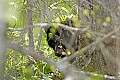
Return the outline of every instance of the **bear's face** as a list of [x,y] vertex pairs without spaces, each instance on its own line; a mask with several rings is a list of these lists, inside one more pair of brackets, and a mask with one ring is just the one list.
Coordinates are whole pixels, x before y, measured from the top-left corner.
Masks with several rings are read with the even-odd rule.
[[[50,36],[51,30],[52,27],[50,27],[46,30],[45,31],[47,35],[47,41],[49,46],[52,47],[55,52],[55,55],[59,57],[65,57],[66,55],[66,49],[67,51],[70,50],[66,47],[69,47],[64,44],[71,44],[69,46],[71,47],[76,51],[78,49],[77,44],[77,39],[74,39],[73,44],[72,44],[69,43],[72,37],[72,33],[71,32],[60,27],[56,29],[56,30],[53,34],[52,32],[52,36]],[[68,23],[67,25],[69,26]],[[66,23],[65,24],[66,26]]]

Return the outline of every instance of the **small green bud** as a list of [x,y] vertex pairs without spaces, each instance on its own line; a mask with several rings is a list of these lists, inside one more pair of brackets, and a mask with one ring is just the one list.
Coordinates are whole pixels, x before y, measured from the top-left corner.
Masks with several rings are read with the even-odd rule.
[[87,16],[89,12],[88,9],[84,9],[83,12],[85,16]]
[[53,26],[50,30],[50,32],[55,33],[56,30]]
[[90,39],[92,37],[90,33],[88,32],[86,32],[86,37]]
[[51,39],[53,37],[53,33],[49,33],[48,35]]
[[110,17],[106,17],[106,22],[110,22],[111,18],[110,20]]
[[72,54],[71,53],[68,49],[67,54],[68,56]]

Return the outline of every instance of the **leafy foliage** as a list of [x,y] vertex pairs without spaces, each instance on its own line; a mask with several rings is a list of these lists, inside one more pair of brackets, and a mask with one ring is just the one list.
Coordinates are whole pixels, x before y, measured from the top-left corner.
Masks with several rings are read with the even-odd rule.
[[[8,30],[6,33],[8,40],[8,41],[13,42],[19,43],[22,46],[29,48],[29,34],[28,29],[24,29],[22,28],[26,28],[27,23],[27,19],[26,17],[28,13],[27,12],[28,10],[32,11],[32,24],[35,24],[43,22],[48,22],[53,24],[54,26],[49,29],[49,33],[47,35],[45,32],[41,27],[37,27],[33,28],[34,49],[39,55],[41,50],[45,53],[44,54],[40,54],[52,59],[53,59],[57,61],[61,59],[61,58],[56,56],[55,53],[55,48],[51,47],[55,45],[50,46],[48,42],[46,41],[48,37],[53,38],[57,31],[59,27],[59,26],[55,24],[60,23],[70,26],[68,20],[70,19],[74,28],[79,28],[84,30],[80,32],[79,33],[79,40],[78,42],[79,48],[77,49],[81,56],[82,54],[83,56],[83,52],[81,52],[81,48],[82,48],[88,45],[98,38],[98,37],[101,38],[102,34],[100,36],[93,32],[95,31],[99,33],[103,33],[105,34],[109,32],[110,26],[112,19],[110,15],[106,15],[103,17],[101,17],[102,6],[94,1],[94,5],[92,4],[82,4],[80,7],[80,12],[82,13],[79,13],[79,8],[78,6],[79,4],[74,1],[68,0],[46,0],[48,1],[40,0],[33,0],[33,3],[32,8],[28,7],[27,0],[9,0],[8,25],[8,29],[12,29],[13,30]],[[20,53],[16,51],[12,50],[8,50],[6,66],[6,73],[8,73],[11,77],[11,78],[6,80],[13,80],[11,79],[18,80],[54,80],[59,78],[59,80],[63,80],[63,75],[57,70],[52,66],[49,66],[46,62],[40,61],[35,61],[35,59],[28,55],[23,55]],[[97,51],[99,51],[99,48],[98,50],[91,52],[90,51],[92,50],[87,50],[85,53],[85,59],[84,57],[80,58],[81,62],[78,62],[77,65],[81,64],[80,65],[79,68],[83,69],[83,71],[89,71],[94,73],[97,71],[102,73],[102,71],[101,70],[97,70],[94,66],[94,64],[99,62],[99,59],[97,62],[97,60],[87,65],[87,68],[85,67],[87,63],[84,61],[90,61],[89,56],[93,61],[96,57]],[[96,76],[92,76],[91,79],[94,80],[103,80],[103,78]],[[62,54],[67,54],[68,56],[72,54],[71,51],[66,49],[66,52]],[[61,49],[64,47],[60,45],[56,46]],[[90,6],[90,8],[86,7]],[[91,53],[91,55],[88,54]],[[78,13],[80,14],[79,16]]]

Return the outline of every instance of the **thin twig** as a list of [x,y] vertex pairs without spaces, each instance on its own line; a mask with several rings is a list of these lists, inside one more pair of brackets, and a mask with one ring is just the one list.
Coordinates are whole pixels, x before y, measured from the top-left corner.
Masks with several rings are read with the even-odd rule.
[[[42,27],[43,28],[48,28],[55,25],[48,23],[39,23],[37,24],[32,25],[34,26],[30,25],[28,26],[30,27],[20,28],[9,28],[6,30],[11,31],[19,31],[26,30],[30,28]],[[80,31],[84,31],[88,30],[83,27],[77,28],[69,26],[63,24],[57,23],[59,24],[55,24],[62,28],[66,29],[67,30]]]
[[82,71],[73,71],[77,73],[82,73],[88,75],[98,77],[109,79],[110,79],[114,80],[119,79],[114,76],[104,75],[94,73]]
[[68,64],[64,63],[56,62],[51,59],[46,57],[42,55],[41,54],[45,53],[41,51],[40,54],[38,54],[34,51],[30,51],[30,50],[23,47],[16,43],[12,43],[8,42],[7,45],[8,48],[11,49],[15,50],[25,55],[30,55],[31,56],[37,61],[43,60],[43,61],[48,63],[49,65],[54,67],[55,68],[59,69],[63,74],[65,77],[69,76],[73,79],[72,80],[74,79],[79,80],[77,79],[86,80],[85,77],[86,79],[86,75],[84,74],[80,74],[82,73],[78,74],[72,71],[77,69],[73,66],[71,65],[70,67]]
[[67,61],[69,61],[74,58],[80,55],[84,55],[82,54],[93,46],[98,44],[100,42],[107,38],[113,34],[119,31],[120,30],[120,26],[119,28],[112,31],[105,35],[100,39],[99,39],[88,45],[81,49],[82,50],[77,51],[70,56],[66,58],[61,60],[62,62]]
[[8,42],[7,45],[8,48],[11,49],[15,50],[25,55],[29,55],[33,57],[34,59],[38,61],[42,60],[46,62],[50,65],[52,66],[56,66],[55,60],[54,62],[53,60],[46,57],[42,55],[40,55],[45,53],[41,51],[40,50],[40,54],[37,54],[38,53],[34,51],[30,51],[30,50],[23,47],[16,43],[12,43]]

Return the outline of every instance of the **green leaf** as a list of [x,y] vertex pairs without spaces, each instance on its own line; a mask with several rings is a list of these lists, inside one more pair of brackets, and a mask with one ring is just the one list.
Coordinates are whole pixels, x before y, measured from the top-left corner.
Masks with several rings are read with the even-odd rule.
[[105,80],[103,78],[96,76],[92,76],[91,79],[94,80]]
[[98,24],[101,24],[102,22],[101,18],[100,20],[99,18],[97,21]]
[[88,32],[86,32],[86,37],[90,39],[92,37],[90,33]]
[[49,33],[48,35],[51,39],[53,37],[53,33]]
[[69,13],[68,9],[64,8],[66,7],[61,7],[62,10],[68,13]]
[[53,26],[50,30],[51,33],[55,33],[56,31],[56,30]]
[[71,53],[68,49],[67,54],[68,56],[72,54]]
[[83,12],[83,13],[86,17],[89,13],[89,10],[88,9],[84,9]]
[[110,17],[106,17],[106,19],[105,19],[108,24],[111,20]]
[[95,12],[93,10],[89,13],[93,16],[95,15]]
[[95,6],[96,11],[100,9],[100,5],[98,4],[96,5]]
[[76,27],[80,27],[81,23],[81,20],[76,20],[78,21],[74,22],[74,26]]

